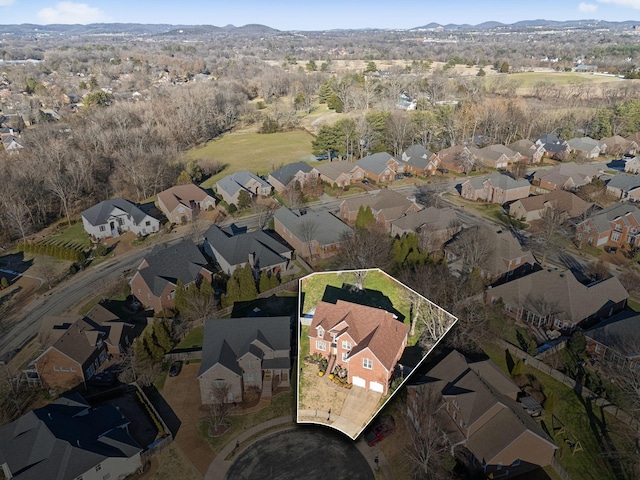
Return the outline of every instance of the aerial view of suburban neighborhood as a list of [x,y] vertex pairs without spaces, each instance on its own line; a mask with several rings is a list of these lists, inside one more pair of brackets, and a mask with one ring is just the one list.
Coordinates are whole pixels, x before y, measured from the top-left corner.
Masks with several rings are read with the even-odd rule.
[[181,2],[0,0],[0,480],[485,480],[640,480],[640,3],[629,0],[510,2],[336,2]]

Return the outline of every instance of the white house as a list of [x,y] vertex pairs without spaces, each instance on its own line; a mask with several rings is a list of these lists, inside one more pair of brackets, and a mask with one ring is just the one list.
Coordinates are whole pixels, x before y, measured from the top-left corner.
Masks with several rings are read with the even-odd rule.
[[113,237],[118,237],[122,232],[131,231],[138,235],[147,235],[159,231],[160,225],[159,220],[149,215],[140,209],[137,205],[124,199],[117,198],[104,201],[82,212],[81,214],[85,231],[92,237],[97,239]]

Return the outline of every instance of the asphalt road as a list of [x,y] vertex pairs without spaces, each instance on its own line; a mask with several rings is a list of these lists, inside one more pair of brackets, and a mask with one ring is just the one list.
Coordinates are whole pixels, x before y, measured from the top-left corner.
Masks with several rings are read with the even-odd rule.
[[[49,315],[61,315],[84,300],[88,301],[102,289],[139,264],[142,259],[154,246],[150,246],[140,250],[135,250],[93,267],[89,267],[75,275],[69,280],[58,285],[48,292],[31,302],[25,309],[22,318],[0,337],[0,353],[4,353],[21,347],[37,334],[43,317]],[[177,243],[182,238],[172,238],[167,244]]]

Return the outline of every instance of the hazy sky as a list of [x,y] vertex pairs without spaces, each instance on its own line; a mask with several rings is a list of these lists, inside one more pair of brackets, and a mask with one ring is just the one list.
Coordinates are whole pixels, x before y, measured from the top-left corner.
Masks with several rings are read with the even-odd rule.
[[552,20],[597,19],[617,21],[640,19],[640,0],[587,0],[583,1],[559,0],[316,0],[96,0],[61,1],[51,0],[0,0],[0,24],[33,23],[37,24],[114,22],[125,23],[206,24],[220,26],[231,24],[240,26],[251,23],[259,23],[283,30],[319,30],[337,28],[410,28],[434,22],[440,23],[475,24],[491,20],[507,23],[541,18]]

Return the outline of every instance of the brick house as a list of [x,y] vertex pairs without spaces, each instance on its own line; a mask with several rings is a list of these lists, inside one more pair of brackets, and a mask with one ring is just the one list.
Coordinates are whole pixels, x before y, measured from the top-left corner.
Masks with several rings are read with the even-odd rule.
[[[482,470],[486,478],[509,478],[518,476],[535,469],[550,465],[557,447],[553,440],[527,412],[517,400],[520,389],[490,360],[470,362],[460,353],[454,350],[423,376],[407,386],[407,414],[416,429],[420,429],[422,417],[431,414],[442,427],[448,443],[453,453],[466,459],[471,465]],[[437,406],[436,411],[425,411],[433,404],[434,393]]]
[[389,384],[396,365],[403,353],[406,345],[409,327],[398,320],[393,314],[382,309],[352,303],[337,299],[336,304],[322,301],[317,304],[312,322],[309,329],[310,354],[318,353],[329,360],[328,371],[332,370],[334,366],[339,365],[348,368],[348,382],[356,386],[384,394],[388,393]]
[[456,214],[452,208],[443,208],[429,207],[417,212],[410,212],[403,216],[396,219],[391,222],[391,235],[400,237],[412,233],[418,233],[420,240],[420,246],[429,253],[442,250],[443,246],[447,242],[457,233],[461,230],[461,226]]
[[378,183],[387,183],[392,182],[395,178],[396,174],[404,173],[404,164],[399,162],[391,155],[385,152],[382,152],[364,157],[356,162],[355,164],[364,170],[366,177],[367,178]]
[[640,202],[640,175],[624,173],[617,173],[607,184],[607,193],[611,194],[621,201],[627,201]]
[[[438,151],[438,156],[440,160],[440,168],[445,169],[459,173],[467,174],[473,170],[477,161],[477,157],[470,148],[462,145],[458,145]],[[477,151],[477,148],[472,150]]]
[[625,166],[624,170],[626,173],[639,174],[640,172],[640,156],[636,156],[625,161]]
[[545,151],[543,146],[535,144],[529,140],[525,139],[522,139],[508,145],[510,149],[521,154],[522,160],[526,160],[530,164],[538,164],[541,160],[544,155]]
[[205,279],[211,282],[213,271],[206,259],[195,244],[191,240],[187,239],[175,245],[171,246],[158,245],[154,247],[150,254],[143,259],[130,281],[131,291],[135,298],[144,306],[152,309],[156,312],[174,308],[174,301],[176,286],[179,280],[187,287],[191,284]]
[[530,190],[530,185],[528,181],[524,180],[515,180],[511,177],[507,175],[497,173],[484,177],[479,177],[468,179],[461,184],[461,196],[466,199],[471,200],[482,200],[491,203],[497,203],[502,204],[529,196]]
[[589,164],[577,164],[573,162],[569,162],[558,165],[547,170],[539,170],[534,172],[532,184],[546,190],[554,190],[559,189],[574,190],[591,182],[598,174],[599,169],[598,166]]
[[358,213],[361,207],[370,207],[377,222],[387,230],[385,231],[390,231],[392,221],[410,212],[415,212],[419,211],[423,208],[415,202],[415,200],[390,189],[381,189],[370,195],[363,197],[344,199],[340,205],[340,218],[346,223],[350,225],[355,225]]
[[350,185],[354,182],[360,182],[366,178],[366,174],[364,169],[352,162],[346,161],[333,161],[313,168],[318,174],[321,181],[326,182],[333,186],[334,185],[340,188],[343,188]]
[[571,271],[549,270],[541,270],[489,289],[484,293],[487,303],[502,301],[508,315],[539,328],[559,330],[568,333],[579,327],[587,327],[624,309],[629,295],[618,279],[614,277],[587,285],[580,283]]
[[477,150],[478,159],[486,166],[497,169],[505,169],[511,163],[519,162],[522,158],[521,154],[501,144],[493,144],[485,147],[481,149]]
[[638,149],[638,144],[633,140],[629,140],[619,135],[613,135],[615,136],[602,138],[601,141],[603,143],[607,146],[607,153],[611,155],[635,155]]
[[594,207],[592,203],[586,202],[576,195],[570,192],[563,190],[555,190],[544,194],[532,196],[514,201],[509,207],[509,215],[513,218],[523,221],[528,222],[540,220],[547,209],[553,208],[558,212],[562,213],[567,219],[579,217]]
[[193,184],[186,184],[172,187],[159,193],[157,197],[157,203],[159,208],[171,223],[178,224],[186,222],[191,222],[200,211],[215,207],[216,203],[215,198],[210,195],[203,189]]
[[223,201],[230,205],[238,205],[240,191],[245,191],[252,198],[259,196],[267,196],[271,194],[272,186],[266,181],[249,171],[237,171],[219,180],[216,184],[216,191]]
[[404,172],[409,172],[415,175],[426,176],[435,175],[440,165],[440,160],[438,155],[428,150],[422,145],[412,145],[403,152],[400,159],[401,163],[404,164]]
[[202,404],[210,404],[223,399],[215,398],[224,392],[224,403],[241,402],[245,392],[252,388],[259,390],[263,398],[271,396],[274,388],[290,386],[290,377],[291,321],[289,315],[279,317],[257,317],[207,320],[205,324],[202,357],[202,361],[198,375]]
[[277,192],[281,193],[286,190],[289,186],[297,181],[302,189],[304,189],[304,185],[308,178],[315,177],[317,176],[317,170],[314,169],[305,162],[294,162],[296,163],[287,164],[271,173],[267,178],[267,180]]
[[337,254],[344,242],[346,237],[354,231],[339,219],[327,211],[309,211],[291,210],[283,206],[274,213],[274,229],[288,244],[292,246],[299,256],[309,260],[316,259],[325,259]]
[[84,383],[92,377],[106,360],[108,356],[108,347],[106,341],[108,334],[89,319],[81,318],[67,326],[51,345],[47,348],[32,362],[42,385],[46,388],[56,387],[63,388],[69,388],[80,383]]
[[640,352],[637,347],[640,343],[640,313],[629,310],[625,310],[587,330],[584,333],[587,343],[586,351],[588,355],[594,356],[603,362],[619,369],[626,369],[634,372],[640,372]]
[[585,244],[592,245],[598,248],[604,249],[608,247],[623,248],[630,248],[639,245],[640,223],[640,209],[637,207],[628,203],[618,203],[604,209],[599,212],[588,219],[576,225],[576,237],[580,244]]
[[600,141],[595,140],[589,137],[576,137],[567,141],[572,153],[578,157],[585,159],[594,159],[601,155],[604,155],[607,149],[607,145]]

